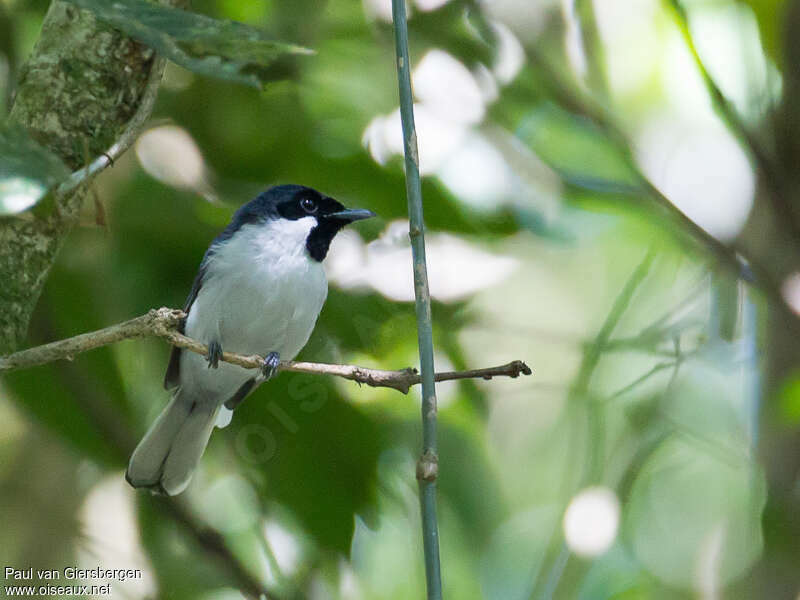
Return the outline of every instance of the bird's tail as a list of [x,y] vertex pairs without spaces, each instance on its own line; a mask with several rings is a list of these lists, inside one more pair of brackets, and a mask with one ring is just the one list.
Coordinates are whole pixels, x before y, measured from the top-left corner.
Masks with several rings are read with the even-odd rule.
[[185,397],[179,389],[145,435],[132,454],[126,474],[127,481],[135,488],[143,487],[172,496],[181,493],[188,485],[207,444],[215,422],[218,407],[211,403],[198,401]]

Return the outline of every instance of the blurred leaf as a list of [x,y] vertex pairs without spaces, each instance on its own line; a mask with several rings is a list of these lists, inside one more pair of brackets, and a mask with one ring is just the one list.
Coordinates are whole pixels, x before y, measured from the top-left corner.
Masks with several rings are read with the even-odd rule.
[[288,374],[260,387],[239,409],[231,427],[235,448],[243,466],[250,466],[255,472],[254,483],[262,502],[273,498],[292,511],[305,530],[320,547],[348,555],[354,530],[356,514],[371,514],[375,496],[378,456],[383,446],[381,428],[361,411],[338,398],[332,383],[316,377],[297,374]]
[[67,178],[71,173],[60,158],[31,138],[23,127],[10,124],[0,128],[0,216],[20,213],[30,208],[46,196],[48,190]]
[[481,574],[481,585],[485,598],[509,600],[523,600],[531,597],[537,576],[546,557],[546,553],[553,529],[558,526],[560,513],[557,506],[538,506],[516,514],[499,526],[492,536],[483,556]]
[[733,459],[727,462],[705,452],[701,443],[676,436],[663,443],[642,468],[634,484],[626,514],[626,533],[637,559],[651,572],[670,585],[690,588],[696,580],[695,572],[699,565],[708,565],[714,569],[713,576],[723,585],[740,576],[761,555],[763,540],[760,521],[766,498],[765,477],[757,465]]
[[70,380],[74,382],[74,368],[70,364],[59,366],[44,366],[8,374],[4,378],[4,383],[12,392],[12,398],[18,401],[21,408],[24,412],[65,440],[83,455],[90,456],[99,463],[106,463],[120,458],[119,450],[99,432],[96,424],[84,408],[82,403],[86,398],[86,393],[81,397],[76,396],[76,387],[68,387]]
[[[440,472],[438,483],[441,497],[447,499],[462,523],[469,523],[468,538],[476,545],[482,546],[487,543],[500,519],[504,517],[505,504],[499,479],[486,457],[484,421],[465,416],[466,407],[460,408],[457,404],[442,411],[439,439],[439,457],[442,464],[448,466]],[[461,413],[461,423],[454,425],[454,413]],[[410,432],[405,438],[417,443],[417,436]],[[417,447],[410,447],[411,452],[418,452]]]
[[605,554],[595,560],[583,582],[578,596],[580,600],[617,600],[647,598],[651,597],[648,593],[652,584],[652,580],[641,567],[627,552],[622,545],[617,544]]
[[800,372],[794,372],[783,385],[779,394],[780,414],[784,422],[788,425],[795,426],[800,425]]
[[141,541],[151,560],[158,587],[164,597],[168,597],[175,600],[194,599],[209,591],[226,585],[235,586],[235,582],[224,568],[220,560],[209,560],[210,554],[205,550],[188,534],[187,530],[170,517],[165,503],[173,500],[149,496],[145,494],[137,494]]
[[94,12],[98,18],[121,30],[132,37],[150,46],[166,58],[194,72],[262,88],[267,82],[284,77],[287,73],[287,66],[279,60],[292,55],[309,54],[308,50],[298,46],[272,40],[263,31],[235,21],[219,20],[195,13],[139,0],[116,0],[111,3],[101,0],[68,0],[77,5]]
[[608,137],[587,119],[571,114],[552,104],[546,103],[536,108],[523,119],[517,130],[517,136],[531,148],[536,155],[557,171],[570,183],[593,190],[615,192],[628,191],[637,184],[638,179],[625,157]]
[[[124,463],[135,439],[129,425],[128,396],[121,380],[118,362],[115,358],[115,345],[77,356],[75,362],[60,361],[32,369],[11,372],[3,378],[23,410],[100,465],[119,467]],[[69,264],[74,248],[69,248],[52,270],[31,325],[30,337],[34,345],[97,329],[114,322],[115,318],[109,318],[102,302],[105,278],[99,270],[87,271]],[[93,248],[89,238],[98,236],[96,230],[89,232],[83,230],[76,237],[84,236],[81,252],[83,259],[92,264],[88,257],[101,248]],[[139,345],[142,341],[126,342]]]
[[[436,11],[421,11],[414,14],[410,34],[414,38],[419,37],[410,41],[410,47],[423,52],[433,47],[442,48],[465,63],[470,68],[479,62],[490,66],[493,56],[493,51],[488,41],[481,38],[473,21],[480,13],[472,1],[454,1],[445,4]],[[412,64],[416,62],[412,56]]]
[[782,38],[786,0],[743,0],[741,1],[752,9],[757,21],[763,48],[771,59],[780,66],[782,62]]

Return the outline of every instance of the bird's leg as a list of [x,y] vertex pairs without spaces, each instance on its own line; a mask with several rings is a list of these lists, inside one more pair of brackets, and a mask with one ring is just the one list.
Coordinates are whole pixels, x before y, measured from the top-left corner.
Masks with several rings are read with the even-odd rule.
[[213,339],[208,345],[208,354],[206,358],[208,362],[208,368],[218,368],[218,365],[223,353],[222,347],[219,341]]
[[280,355],[278,352],[272,351],[265,358],[261,368],[261,373],[265,381],[274,376],[280,363]]

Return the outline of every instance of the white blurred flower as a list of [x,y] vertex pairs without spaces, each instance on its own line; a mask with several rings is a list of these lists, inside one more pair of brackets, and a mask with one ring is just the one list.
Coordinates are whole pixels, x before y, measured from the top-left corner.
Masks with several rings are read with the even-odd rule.
[[605,0],[592,2],[598,30],[604,45],[619,43],[621,37],[627,38],[634,32],[646,30],[651,23],[661,5],[658,0],[638,0],[634,2],[627,0]]
[[446,4],[451,0],[415,0],[414,4],[423,12],[427,12],[437,10]]
[[338,567],[339,571],[339,596],[346,600],[357,600],[363,598],[361,587],[359,583],[359,579],[352,566],[347,561],[340,559]]
[[259,504],[257,496],[251,484],[240,476],[232,474],[212,479],[209,486],[200,492],[198,500],[198,510],[205,520],[215,529],[224,533],[248,530],[259,520]]
[[530,41],[536,38],[550,22],[550,17],[553,10],[558,4],[559,0],[538,0],[534,3],[527,0],[480,0],[481,10],[493,19],[503,23],[507,26],[518,36],[523,40]]
[[209,199],[214,197],[207,179],[207,169],[200,150],[191,136],[185,129],[174,125],[165,125],[150,129],[141,135],[135,144],[135,152],[143,169],[153,177],[166,184],[181,189],[193,190]]
[[392,23],[392,0],[363,0],[364,10],[367,15],[371,17],[387,23]]
[[264,524],[263,532],[274,554],[278,566],[283,574],[288,576],[296,572],[300,564],[301,552],[301,547],[299,542],[293,534],[276,521],[269,521]]
[[563,527],[566,542],[571,551],[580,556],[587,557],[595,557],[604,553],[610,548],[617,536],[620,518],[620,503],[614,492],[608,488],[599,486],[587,488],[578,493],[571,501],[564,515]]
[[580,21],[575,13],[575,4],[573,0],[561,0],[562,6],[563,21],[565,25],[564,32],[564,46],[570,65],[575,73],[581,80],[586,74],[587,69],[586,56],[586,51],[584,46]]
[[4,177],[0,182],[0,215],[15,215],[24,211],[31,207],[45,195],[47,188],[38,181],[17,176]]
[[661,117],[650,121],[637,140],[638,160],[646,174],[671,202],[708,233],[722,240],[729,240],[736,236],[747,220],[752,205],[755,188],[754,174],[747,158],[736,139],[719,123],[695,123],[672,117]]
[[[428,175],[434,173],[445,159],[449,157],[462,141],[468,130],[465,124],[440,118],[423,104],[415,104],[414,108],[419,156],[419,166],[421,175]],[[389,115],[375,117],[367,127],[361,141],[367,146],[374,160],[380,164],[385,164],[393,155],[403,155],[403,140],[399,107]]]
[[[155,583],[151,574],[152,569],[144,553],[139,539],[134,500],[135,491],[127,485],[121,473],[115,473],[103,479],[91,489],[79,512],[83,541],[78,549],[77,555],[80,567],[86,569],[98,568],[109,569],[140,569],[143,576],[129,578],[124,581],[110,581],[115,592],[123,597],[134,599],[155,597]],[[99,584],[98,579],[90,583]]]
[[697,562],[695,578],[695,588],[699,593],[699,597],[703,600],[714,600],[720,597],[721,582],[720,577],[720,568],[724,555],[723,549],[726,539],[726,526],[721,523],[709,531],[701,544]]
[[782,285],[782,294],[786,302],[789,306],[796,314],[800,315],[800,272],[795,272],[788,276],[784,281]]
[[496,41],[498,45],[497,52],[494,63],[492,67],[492,71],[499,83],[504,85],[510,83],[518,74],[525,62],[525,54],[522,45],[512,31],[504,24],[498,21],[493,21],[491,26],[496,36]]
[[438,175],[441,180],[456,197],[474,207],[483,208],[493,208],[504,200],[511,196],[514,190],[514,174],[500,151],[482,136],[474,132],[470,132],[456,150],[440,167]]
[[[442,50],[433,49],[422,58],[412,74],[416,102],[414,106],[420,173],[426,175],[435,173],[442,163],[456,151],[472,125],[480,123],[485,115],[486,89],[479,84],[479,80],[459,61]],[[385,164],[394,155],[402,156],[404,148],[400,112],[398,107],[391,114],[375,116],[367,126],[362,137],[362,142],[369,150],[374,160],[380,164]]]
[[473,76],[461,62],[443,50],[433,49],[424,55],[411,74],[415,98],[437,117],[449,121],[470,124],[477,124],[484,118],[485,108],[481,89]]
[[[329,280],[345,289],[360,287],[370,288],[390,299],[401,301],[412,301],[414,297],[411,249],[408,239],[408,221],[400,220],[391,223],[378,239],[365,245],[356,232],[343,231],[334,242],[326,266]],[[495,284],[509,276],[517,266],[518,261],[510,257],[491,254],[452,234],[438,233],[428,233],[426,237],[426,249],[431,296],[436,299],[445,302],[460,300]]]

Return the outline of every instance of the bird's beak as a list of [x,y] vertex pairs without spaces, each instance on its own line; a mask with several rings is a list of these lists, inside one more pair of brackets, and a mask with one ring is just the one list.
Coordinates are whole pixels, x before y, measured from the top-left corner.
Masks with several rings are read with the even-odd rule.
[[366,209],[346,209],[338,212],[329,214],[328,217],[331,218],[343,220],[348,222],[352,222],[377,216],[374,212]]

